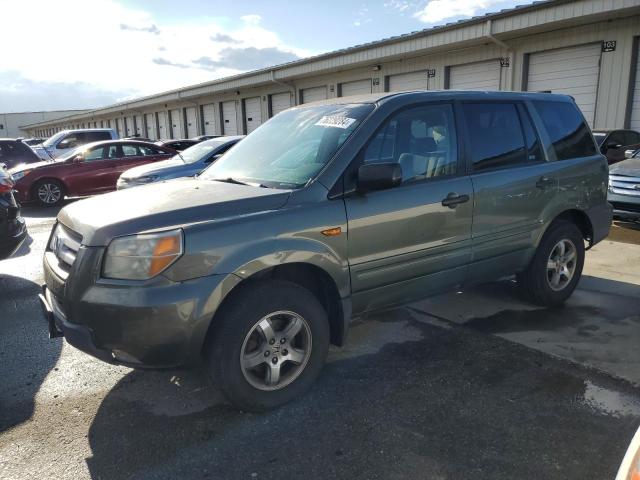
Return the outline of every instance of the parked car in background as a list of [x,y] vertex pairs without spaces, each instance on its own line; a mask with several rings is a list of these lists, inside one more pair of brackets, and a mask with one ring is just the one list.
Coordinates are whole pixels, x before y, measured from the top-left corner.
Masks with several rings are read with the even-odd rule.
[[118,180],[117,185],[118,190],[165,180],[183,177],[192,177],[200,173],[245,136],[226,136],[201,142],[186,149],[168,160],[145,165],[138,166],[124,172]]
[[200,135],[202,136],[197,136],[192,138],[191,140],[198,142],[203,142],[201,141],[209,140],[215,138],[221,137],[223,135]]
[[98,128],[94,129],[88,129],[66,130],[58,132],[39,145],[32,146],[33,149],[40,158],[44,160],[50,160],[58,158],[68,153],[72,150],[83,145],[97,141],[114,140],[118,138],[118,134],[114,129],[104,128]]
[[44,138],[37,138],[33,137],[35,138],[21,138],[17,139],[20,140],[25,144],[29,146],[32,146],[37,145],[42,143],[47,140]]
[[0,166],[0,260],[4,259],[11,255],[20,245],[27,235],[27,230],[24,219],[20,215],[20,208],[13,194],[14,183],[9,173],[6,168]]
[[0,138],[0,164],[4,164],[8,170],[20,164],[30,164],[42,161],[31,148],[20,140],[4,138]]
[[427,91],[344,97],[292,108],[276,115],[235,146],[196,178],[120,191],[70,204],[60,211],[43,263],[46,282],[43,297],[51,329],[60,331],[72,345],[109,363],[164,367],[202,362],[227,399],[244,410],[264,410],[280,406],[308,390],[322,369],[330,343],[343,344],[351,317],[409,302],[446,290],[515,273],[522,289],[534,303],[556,307],[571,295],[581,276],[586,246],[595,245],[609,234],[612,207],[607,203],[607,166],[576,103],[568,96],[532,93]]
[[636,150],[640,148],[640,132],[624,129],[617,129],[615,130],[594,130],[593,135],[601,151],[607,158],[609,165],[613,164],[626,159],[625,152],[628,150]]
[[44,206],[54,206],[60,204],[66,196],[86,196],[115,190],[117,180],[123,172],[135,166],[167,159],[176,154],[175,150],[146,142],[117,140],[91,143],[78,148],[66,156],[51,162],[44,162],[16,167],[10,171],[15,182],[18,200],[22,202],[34,201]]
[[640,156],[622,161],[610,166],[609,173],[608,202],[613,206],[614,212],[614,216],[626,220],[640,220]]
[[198,141],[187,139],[167,139],[161,140],[155,142],[156,145],[169,147],[177,151],[182,151],[198,143]]

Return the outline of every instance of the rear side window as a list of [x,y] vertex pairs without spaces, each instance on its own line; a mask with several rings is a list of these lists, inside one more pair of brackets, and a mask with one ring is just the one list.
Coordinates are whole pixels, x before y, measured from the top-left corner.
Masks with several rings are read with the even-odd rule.
[[122,152],[124,157],[140,156],[140,154],[137,146],[135,145],[124,144],[123,146],[122,144]]
[[[511,103],[464,103],[463,108],[466,124],[470,140],[471,156],[474,171],[481,171],[490,169],[507,167],[527,162],[527,150],[522,126],[516,105]],[[533,137],[530,142],[536,142]]]
[[549,137],[553,151],[558,160],[564,160],[596,155],[597,151],[588,127],[575,104],[566,102],[534,101],[533,103],[540,117]]

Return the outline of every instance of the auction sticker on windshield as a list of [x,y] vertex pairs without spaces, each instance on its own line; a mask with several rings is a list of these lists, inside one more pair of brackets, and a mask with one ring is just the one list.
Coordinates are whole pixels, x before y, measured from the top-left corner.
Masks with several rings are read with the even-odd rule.
[[330,127],[335,127],[345,129],[349,128],[356,120],[352,118],[341,116],[323,116],[315,125],[319,126]]

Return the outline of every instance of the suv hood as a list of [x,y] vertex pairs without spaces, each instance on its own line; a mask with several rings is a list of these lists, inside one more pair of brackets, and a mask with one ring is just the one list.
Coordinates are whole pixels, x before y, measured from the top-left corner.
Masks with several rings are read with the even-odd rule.
[[640,158],[632,158],[614,164],[609,167],[609,172],[610,174],[630,176],[640,176]]
[[143,176],[158,174],[167,174],[174,171],[189,170],[189,165],[184,163],[179,157],[177,160],[172,158],[167,160],[141,165],[125,171],[121,176],[123,179],[134,179]]
[[106,246],[113,237],[134,234],[146,231],[171,229],[198,222],[206,222],[277,209],[284,205],[289,197],[290,191],[191,179],[157,183],[110,193],[75,202],[62,209],[58,216],[59,221],[82,236],[82,244],[88,246]]

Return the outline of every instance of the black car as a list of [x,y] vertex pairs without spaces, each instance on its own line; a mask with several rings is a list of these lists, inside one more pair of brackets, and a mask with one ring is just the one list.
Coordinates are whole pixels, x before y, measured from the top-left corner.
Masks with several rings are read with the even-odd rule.
[[26,164],[40,162],[42,161],[34,151],[27,145],[20,140],[4,138],[5,139],[0,139],[0,164],[4,164],[8,170],[20,164]]
[[169,139],[167,140],[160,140],[154,143],[157,145],[171,148],[177,151],[182,151],[200,142],[198,141],[187,139],[175,139],[173,140]]
[[622,161],[626,158],[625,152],[628,150],[636,150],[640,148],[640,132],[633,130],[617,129],[615,130],[594,130],[593,135],[601,151],[607,158],[609,165]]
[[0,165],[0,260],[4,259],[11,255],[19,246],[26,236],[27,232],[24,220],[20,215],[20,211],[19,206],[13,195],[13,188],[14,184],[12,179],[6,168]]

